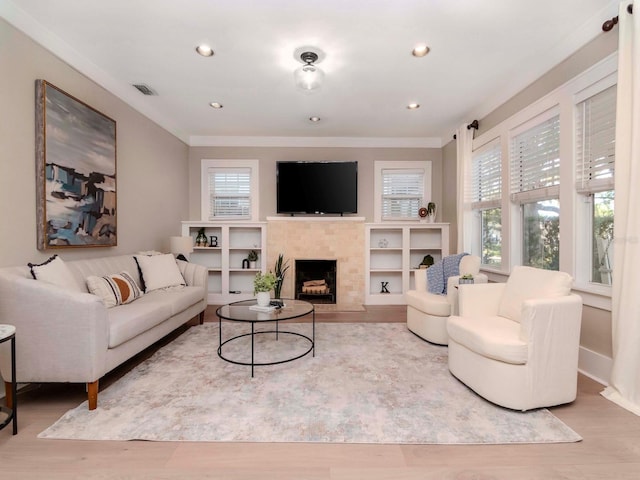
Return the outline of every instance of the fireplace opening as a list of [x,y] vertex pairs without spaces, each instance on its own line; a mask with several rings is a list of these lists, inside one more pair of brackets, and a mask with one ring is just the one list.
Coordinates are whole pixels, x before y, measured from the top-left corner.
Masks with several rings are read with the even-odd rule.
[[315,304],[336,304],[336,278],[337,264],[336,260],[295,260],[295,285],[296,299],[305,300]]

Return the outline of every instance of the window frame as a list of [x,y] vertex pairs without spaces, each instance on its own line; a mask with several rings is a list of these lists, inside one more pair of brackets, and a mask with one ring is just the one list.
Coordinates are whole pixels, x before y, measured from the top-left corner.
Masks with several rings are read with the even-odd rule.
[[[576,237],[575,246],[576,258],[589,259],[589,261],[577,261],[575,267],[575,273],[574,288],[582,292],[587,292],[610,297],[612,290],[612,286],[591,281],[592,256],[592,240],[593,224],[592,211],[594,202],[592,194],[579,192],[576,184],[576,209],[575,213],[576,227]],[[611,73],[587,86],[573,95],[573,109],[574,117],[581,102],[617,84],[617,73]],[[573,136],[575,143],[577,133]],[[578,160],[576,151],[575,163]],[[578,166],[574,164],[574,168]]]
[[[480,258],[482,263],[484,246],[482,235],[482,215],[484,211],[492,209],[500,209],[501,221],[501,239],[502,237],[502,218],[503,214],[502,205],[502,198],[504,195],[504,187],[503,147],[500,137],[495,137],[476,147],[472,152],[470,172],[471,178],[469,185],[468,200],[471,207],[472,229],[479,234],[472,236],[472,253],[477,254]],[[500,159],[500,199],[478,200],[476,196],[475,174],[476,164],[475,160],[477,155],[481,155],[494,148],[498,147]],[[496,265],[481,263],[481,268],[488,270],[501,270],[504,259],[501,243],[500,263]]]
[[420,221],[420,217],[412,218],[407,217],[387,218],[382,218],[383,187],[382,183],[384,170],[423,170],[423,193],[422,197],[424,205],[432,201],[437,204],[432,197],[432,161],[424,160],[426,161],[374,161],[374,214],[375,222],[381,223],[384,222],[388,223],[395,222]]
[[[205,222],[253,222],[258,221],[259,215],[259,161],[246,159],[201,159],[201,220]],[[213,219],[209,216],[210,210],[209,169],[222,169],[237,170],[246,168],[250,169],[250,214],[247,216],[232,216],[218,217]]]
[[[577,193],[576,184],[575,109],[581,94],[609,79],[617,79],[617,55],[614,53],[537,100],[531,103],[496,125],[490,127],[473,140],[473,151],[495,138],[499,138],[502,146],[502,243],[502,264],[500,268],[481,266],[482,271],[487,274],[492,281],[505,281],[513,266],[521,263],[522,251],[522,241],[519,233],[522,229],[522,214],[520,205],[510,201],[510,194],[504,186],[510,184],[509,157],[510,135],[531,120],[550,109],[557,108],[560,116],[560,185],[559,196],[561,208],[560,213],[560,220],[562,232],[560,239],[560,270],[570,273],[575,278],[573,290],[582,296],[584,304],[605,310],[611,310],[611,287],[580,281],[581,270],[586,262],[584,255],[591,255],[590,248],[585,251],[581,246],[580,240],[590,233],[585,234],[584,213],[590,206],[583,203],[584,196]],[[480,220],[473,222],[472,235],[474,248],[480,245]],[[471,180],[471,164],[469,166],[467,182]]]

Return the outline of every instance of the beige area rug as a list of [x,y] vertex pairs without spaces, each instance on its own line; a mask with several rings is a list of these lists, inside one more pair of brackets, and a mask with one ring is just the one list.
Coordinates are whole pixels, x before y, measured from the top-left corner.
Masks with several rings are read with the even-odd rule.
[[[255,378],[250,377],[250,367],[228,363],[217,357],[218,323],[193,327],[102,392],[97,410],[88,412],[86,402],[68,412],[53,425],[40,434],[39,438],[62,439],[241,442],[314,442],[412,444],[483,444],[573,442],[580,441],[581,437],[545,409],[522,413],[500,408],[480,398],[452,376],[447,369],[447,348],[431,345],[409,332],[404,324],[392,323],[384,324],[316,323],[316,357],[310,354],[293,362],[255,368]],[[308,347],[300,336],[261,334],[256,339],[257,361],[280,359],[292,352],[304,352]],[[249,358],[250,345],[246,337],[226,345],[225,355],[240,360]],[[223,323],[223,338],[249,331],[249,325]],[[300,333],[311,334],[311,323],[279,325]]]

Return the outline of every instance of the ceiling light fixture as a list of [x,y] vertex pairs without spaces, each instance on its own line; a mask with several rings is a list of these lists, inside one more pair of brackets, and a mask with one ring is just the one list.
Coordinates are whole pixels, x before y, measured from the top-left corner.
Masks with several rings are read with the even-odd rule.
[[214,55],[214,52],[211,47],[205,44],[200,44],[202,45],[199,45],[195,48],[196,52],[202,56],[206,57],[210,57]]
[[217,109],[222,109],[223,107],[223,105],[217,102],[212,102],[209,104],[212,108]]
[[406,108],[412,110],[414,110],[420,108],[420,104],[416,103],[409,103]]
[[303,90],[311,92],[320,88],[325,73],[313,63],[318,60],[318,54],[308,51],[302,53],[300,56],[301,61],[305,64],[294,70],[294,77],[296,85]]
[[321,119],[321,118],[317,116],[313,116],[309,118],[309,120],[310,122],[315,123],[319,122]]
[[412,51],[412,55],[416,57],[423,57],[427,55],[430,51],[430,48],[425,44],[420,44],[415,47]]

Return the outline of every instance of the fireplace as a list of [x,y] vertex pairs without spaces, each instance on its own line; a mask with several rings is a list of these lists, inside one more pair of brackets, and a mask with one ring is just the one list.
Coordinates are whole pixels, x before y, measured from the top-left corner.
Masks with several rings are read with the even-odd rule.
[[335,304],[337,300],[336,298],[337,288],[336,280],[337,264],[337,260],[327,260],[314,259],[310,260],[295,260],[295,299],[305,300],[315,304]]

